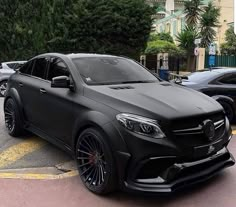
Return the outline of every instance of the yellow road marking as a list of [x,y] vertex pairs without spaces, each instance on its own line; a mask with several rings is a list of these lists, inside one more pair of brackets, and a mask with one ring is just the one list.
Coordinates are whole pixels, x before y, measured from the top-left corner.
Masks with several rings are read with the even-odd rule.
[[236,130],[233,130],[232,133],[234,135],[236,135]]
[[0,168],[6,167],[7,166],[11,164],[20,159],[26,155],[33,152],[34,151],[39,149],[45,145],[46,145],[46,142],[40,139],[36,138],[31,138],[33,139],[28,139],[16,145],[10,147],[1,153],[0,154]]
[[9,179],[19,179],[42,180],[48,180],[63,179],[71,177],[76,176],[78,175],[78,171],[76,170],[70,172],[57,175],[47,174],[32,174],[30,173],[26,174],[8,173],[0,173],[0,178]]

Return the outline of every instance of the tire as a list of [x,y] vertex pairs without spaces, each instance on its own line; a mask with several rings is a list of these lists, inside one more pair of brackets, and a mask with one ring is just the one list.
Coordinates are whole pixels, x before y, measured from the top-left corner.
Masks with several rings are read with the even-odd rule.
[[6,80],[1,82],[0,83],[0,97],[4,97],[5,95],[6,90],[7,86],[7,81]]
[[221,104],[225,111],[225,113],[227,117],[228,118],[230,123],[232,123],[235,119],[235,113],[232,106],[228,103],[226,102],[220,102],[220,104]]
[[6,129],[7,127],[8,134],[14,137],[17,137],[23,135],[24,133],[23,123],[21,121],[19,110],[16,103],[15,102],[12,98],[8,98],[6,102],[4,107],[5,123]]
[[112,153],[109,147],[104,138],[104,135],[98,130],[94,128],[88,128],[81,133],[78,139],[76,147],[76,159],[80,177],[83,183],[88,190],[96,194],[107,194],[113,192],[117,187],[117,178],[116,174],[115,165]]

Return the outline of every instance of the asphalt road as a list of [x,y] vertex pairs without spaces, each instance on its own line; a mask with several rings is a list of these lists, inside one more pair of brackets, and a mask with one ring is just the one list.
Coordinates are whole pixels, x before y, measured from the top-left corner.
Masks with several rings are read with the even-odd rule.
[[50,167],[55,167],[56,165],[64,163],[73,160],[68,155],[59,149],[38,137],[34,136],[22,137],[18,138],[14,138],[8,135],[5,128],[3,112],[3,98],[0,98],[0,170],[7,169],[35,168]]

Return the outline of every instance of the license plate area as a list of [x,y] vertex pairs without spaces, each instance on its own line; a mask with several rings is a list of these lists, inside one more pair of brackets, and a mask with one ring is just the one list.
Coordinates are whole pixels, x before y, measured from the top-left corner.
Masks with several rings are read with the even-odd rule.
[[222,140],[218,140],[217,142],[202,146],[194,147],[193,151],[193,155],[195,159],[197,158],[201,158],[209,156],[216,153],[217,152],[223,148],[223,144]]

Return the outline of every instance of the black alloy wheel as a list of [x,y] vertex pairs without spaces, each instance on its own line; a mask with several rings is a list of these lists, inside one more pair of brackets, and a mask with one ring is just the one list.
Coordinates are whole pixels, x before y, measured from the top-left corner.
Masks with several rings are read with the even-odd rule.
[[15,125],[15,117],[14,110],[13,101],[9,101],[11,100],[7,101],[4,109],[5,119],[5,124],[7,129],[9,133],[13,133],[11,132],[14,131]]
[[4,97],[6,92],[7,86],[7,81],[2,81],[0,84],[0,97]]
[[17,106],[14,101],[13,99],[9,98],[6,102],[4,106],[5,124],[5,125],[7,129],[9,134],[14,137],[23,135],[24,131],[23,126],[21,121],[19,112]]
[[96,130],[91,128],[84,131],[80,136],[77,144],[76,153],[76,157],[78,168],[80,175],[82,181],[85,186],[91,191],[98,194],[105,194],[111,192],[115,189],[115,182],[114,163],[109,149],[103,139],[101,134]]

